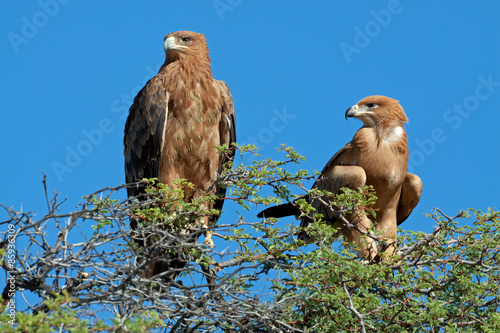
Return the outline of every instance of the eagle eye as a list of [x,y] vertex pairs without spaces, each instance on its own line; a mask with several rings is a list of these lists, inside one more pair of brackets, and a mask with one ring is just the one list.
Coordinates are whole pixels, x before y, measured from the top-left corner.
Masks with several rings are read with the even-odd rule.
[[191,37],[187,36],[183,36],[185,37],[181,37],[181,40],[186,43],[190,42],[191,41]]
[[377,105],[374,103],[369,103],[368,102],[367,107],[372,108],[373,108]]

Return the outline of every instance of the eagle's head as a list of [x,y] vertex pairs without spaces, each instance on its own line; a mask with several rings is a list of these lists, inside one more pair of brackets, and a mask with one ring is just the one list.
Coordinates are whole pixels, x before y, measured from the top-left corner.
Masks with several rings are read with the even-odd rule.
[[188,60],[193,61],[193,59],[210,63],[208,46],[207,45],[205,36],[202,34],[190,31],[178,31],[167,34],[164,39],[164,47],[166,54],[166,59],[168,63],[178,60]]
[[381,126],[385,127],[400,126],[409,121],[403,109],[397,100],[385,96],[375,95],[373,96],[365,97],[346,111],[345,117],[353,117],[361,120],[368,127],[376,127]]

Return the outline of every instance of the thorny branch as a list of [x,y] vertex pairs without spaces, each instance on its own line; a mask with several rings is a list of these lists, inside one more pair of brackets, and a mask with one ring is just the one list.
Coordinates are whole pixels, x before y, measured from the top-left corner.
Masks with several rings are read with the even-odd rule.
[[361,332],[366,333],[366,331],[365,324],[363,319],[363,315],[358,312],[354,306],[354,304],[351,296],[347,288],[346,284],[344,280],[341,275],[341,281],[342,287],[348,297],[348,299],[349,305],[345,305],[345,307],[355,315],[358,319],[360,323],[361,327]]
[[[68,305],[93,322],[103,312],[117,314],[122,318],[147,311],[155,311],[166,324],[166,329],[182,331],[210,330],[280,332],[301,332],[309,330],[290,317],[290,311],[298,311],[307,295],[297,282],[284,280],[266,291],[271,297],[260,291],[248,289],[248,285],[268,280],[269,271],[297,272],[312,265],[320,265],[293,242],[286,249],[268,245],[270,239],[283,241],[294,236],[296,230],[292,229],[275,234],[268,234],[268,221],[248,222],[241,220],[212,227],[213,234],[232,246],[220,253],[185,236],[163,229],[154,224],[133,231],[128,226],[128,218],[135,208],[147,206],[147,202],[138,203],[127,200],[110,202],[115,194],[134,184],[111,187],[93,193],[86,198],[79,209],[71,213],[59,213],[61,203],[57,196],[49,198],[44,182],[48,212],[36,220],[33,214],[1,206],[8,215],[8,220],[0,222],[1,230],[15,230],[16,246],[14,266],[2,259],[2,269],[15,279],[16,290],[32,303],[26,305],[25,311],[48,311],[43,301],[66,293],[72,298]],[[484,275],[488,273],[498,282],[500,248],[497,244],[484,250],[477,257],[468,257],[466,251],[475,244],[477,235],[470,233],[444,238],[444,234],[451,232],[450,226],[464,214],[450,217],[437,210],[435,231],[423,235],[410,245],[402,245],[393,260],[384,263],[395,276],[402,269],[415,268],[411,273],[418,284],[405,286],[390,279],[388,274],[381,285],[372,287],[393,312],[386,317],[385,328],[397,325],[405,327],[404,312],[411,308],[411,300],[424,297],[436,301],[461,279],[453,270],[457,267],[466,267]],[[336,283],[347,297],[348,302],[344,306],[358,322],[363,332],[376,331],[373,318],[380,314],[384,307],[367,310],[363,304],[354,304],[353,291],[360,286],[344,277],[353,272],[343,271]],[[186,268],[170,270],[150,279],[142,278],[139,273],[152,261],[157,261],[160,253],[182,253],[189,263]],[[487,308],[499,309],[498,284],[489,287],[492,295],[467,306],[480,314]],[[473,317],[464,315],[454,321],[460,327],[483,321],[480,315]],[[152,246],[145,249],[136,246],[132,239],[150,237],[154,235]],[[244,172],[234,172],[219,180],[237,183],[239,177],[252,177]],[[457,255],[439,255],[434,252],[444,248],[461,248]],[[240,236],[231,232],[243,228],[254,228],[257,233]],[[169,281],[162,278],[175,271],[182,272],[180,280]],[[427,278],[423,270],[441,278],[424,287]],[[6,249],[9,232],[2,232],[0,248]],[[250,240],[264,250],[244,250]],[[200,235],[205,231],[193,225],[190,235]],[[381,238],[357,227],[358,231],[376,240]],[[419,307],[411,311],[427,311],[425,303],[417,302]],[[402,294],[399,299],[388,291],[392,288]],[[4,302],[9,300],[6,286],[3,291]],[[344,227],[357,228],[345,219]],[[436,321],[445,323],[450,318],[438,317]],[[318,281],[307,288],[319,289]],[[206,284],[203,275],[210,274]],[[178,214],[190,214],[179,210]],[[308,315],[316,310],[307,310]],[[275,178],[280,182],[286,178]]]
[[[232,259],[216,263],[213,258],[229,258],[237,254],[231,252],[219,253],[197,242],[193,243],[192,233],[201,235],[204,230],[192,230],[189,236],[173,234],[154,225],[146,226],[137,230],[129,230],[128,219],[131,211],[144,203],[131,203],[127,200],[106,206],[96,205],[92,198],[99,198],[103,202],[113,194],[135,184],[105,188],[88,196],[80,209],[70,213],[61,214],[57,212],[60,205],[56,197],[51,200],[47,197],[48,213],[39,219],[34,219],[32,213],[25,213],[1,206],[8,213],[9,219],[0,223],[2,229],[8,225],[16,231],[16,242],[15,265],[8,265],[7,260],[2,261],[4,270],[14,277],[16,290],[24,294],[31,292],[37,295],[26,298],[37,301],[33,304],[27,304],[26,310],[36,311],[47,311],[43,301],[65,293],[72,297],[71,307],[83,310],[93,306],[96,310],[89,318],[96,317],[101,312],[119,313],[124,316],[145,311],[154,311],[161,314],[168,326],[181,330],[191,327],[194,321],[202,321],[196,325],[207,326],[233,325],[242,329],[256,326],[268,326],[270,332],[279,331],[278,327],[288,325],[279,322],[277,306],[271,303],[257,302],[240,287],[255,279],[262,265],[268,263],[271,267],[278,264],[277,258],[271,255],[261,255],[251,259]],[[190,263],[186,268],[170,270],[150,279],[141,278],[139,272],[151,262],[157,261],[159,253],[183,253]],[[145,237],[156,236],[154,243],[146,249],[138,248],[131,239],[139,237]],[[203,273],[202,265],[206,262],[211,265],[212,283],[207,284],[199,280]],[[168,281],[161,279],[174,271],[183,272],[178,281]],[[220,234],[226,233],[236,225],[223,225],[215,230]],[[4,303],[9,300],[7,290],[10,286],[5,286],[3,295]],[[101,225],[92,234],[90,226]],[[229,267],[236,267],[228,272],[220,272]],[[138,265],[138,257],[142,259]]]

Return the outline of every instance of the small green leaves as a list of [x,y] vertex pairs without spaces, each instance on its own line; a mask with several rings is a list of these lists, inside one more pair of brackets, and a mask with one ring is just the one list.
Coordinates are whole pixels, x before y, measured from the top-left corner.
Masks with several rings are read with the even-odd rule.
[[[126,186],[106,189],[87,196],[75,212],[58,215],[59,205],[55,199],[49,214],[37,220],[33,214],[8,209],[9,220],[1,223],[16,233],[16,249],[6,248],[9,233],[4,231],[0,257],[3,263],[11,262],[15,269],[7,273],[15,283],[16,295],[36,293],[39,302],[19,310],[23,298],[16,298],[17,311],[13,326],[4,302],[0,301],[0,331],[35,331],[102,332],[192,331],[233,332],[262,331],[307,332],[500,332],[500,213],[491,209],[485,212],[471,209],[449,217],[438,209],[424,217],[413,214],[415,225],[435,225],[431,233],[398,229],[398,249],[392,257],[369,261],[358,257],[355,249],[339,232],[353,226],[331,224],[329,218],[353,212],[372,218],[378,213],[372,208],[376,198],[372,188],[342,189],[339,194],[309,188],[319,173],[299,169],[303,157],[289,147],[280,146],[278,159],[263,158],[257,154],[253,145],[235,147],[241,157],[252,157],[253,162],[237,164],[228,162],[203,195],[193,198],[194,185],[180,178],[171,187],[160,183],[155,179],[143,179],[146,194],[138,200],[123,200]],[[280,203],[294,203],[299,216],[312,221],[303,229],[295,219],[256,218],[252,209]],[[179,281],[170,281],[165,275],[148,278],[141,277],[141,270],[150,262],[169,262],[174,257]],[[198,221],[215,220],[221,212],[210,205],[221,198],[213,194],[218,186],[226,187],[224,214],[215,225],[202,229]],[[245,216],[236,211],[227,201],[231,201],[251,212]],[[297,236],[305,230],[310,238],[308,244]],[[88,226],[88,220],[92,223],[91,233],[82,232],[81,225]],[[314,200],[323,200],[325,208],[315,209]],[[120,190],[121,200],[111,199],[110,193]],[[233,147],[219,147],[220,154],[228,154]],[[203,237],[214,240],[215,245],[199,242]],[[129,221],[138,222],[139,226],[131,230]],[[381,235],[369,229],[372,237]]]

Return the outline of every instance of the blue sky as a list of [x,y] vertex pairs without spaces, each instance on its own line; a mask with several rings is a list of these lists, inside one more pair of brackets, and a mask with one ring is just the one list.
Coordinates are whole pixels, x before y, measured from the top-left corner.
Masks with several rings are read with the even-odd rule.
[[[0,2],[0,27],[2,120],[1,125],[0,203],[45,213],[41,171],[47,175],[49,189],[69,198],[64,209],[73,210],[82,196],[104,187],[124,183],[122,138],[125,119],[132,99],[145,82],[154,75],[164,59],[163,36],[176,30],[191,30],[206,34],[215,78],[226,81],[232,92],[236,109],[238,142],[260,145],[263,156],[275,156],[274,148],[285,142],[307,157],[302,168],[320,170],[333,154],[351,139],[362,122],[344,119],[345,110],[365,96],[379,94],[399,99],[410,120],[408,126],[411,170],[423,179],[424,191],[420,203],[402,227],[406,229],[432,231],[432,221],[422,215],[437,207],[452,216],[462,209],[499,207],[499,175],[500,67],[498,57],[500,53],[500,2],[455,1],[451,2],[401,0],[397,1],[272,1],[227,0],[213,1],[112,1],[88,2],[64,0],[10,1]],[[236,217],[229,204],[225,209],[228,220]],[[246,216],[251,220],[257,211],[250,211]]]

